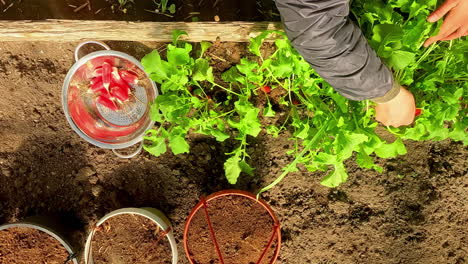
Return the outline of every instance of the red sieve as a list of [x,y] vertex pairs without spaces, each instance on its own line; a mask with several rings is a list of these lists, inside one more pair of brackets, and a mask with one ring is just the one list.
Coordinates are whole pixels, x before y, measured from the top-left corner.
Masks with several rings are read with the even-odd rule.
[[184,230],[184,246],[187,257],[191,264],[197,264],[191,256],[188,243],[188,232],[192,221],[195,215],[200,209],[204,210],[204,214],[206,219],[210,234],[211,239],[221,263],[221,264],[225,264],[223,256],[218,242],[216,236],[207,208],[207,203],[212,200],[225,196],[238,196],[245,197],[257,202],[259,204],[267,211],[273,220],[274,223],[272,227],[272,235],[258,259],[255,263],[257,264],[261,263],[276,237],[277,240],[277,245],[273,257],[269,263],[271,264],[275,263],[279,255],[281,244],[281,233],[279,221],[274,212],[267,203],[262,200],[256,198],[256,196],[248,192],[239,190],[226,190],[214,193],[205,198],[201,198],[201,200],[192,210],[187,219]]

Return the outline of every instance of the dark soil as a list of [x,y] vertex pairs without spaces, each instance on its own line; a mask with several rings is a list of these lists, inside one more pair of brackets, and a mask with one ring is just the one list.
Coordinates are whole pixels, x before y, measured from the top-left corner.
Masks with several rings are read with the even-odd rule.
[[94,263],[98,264],[121,263],[146,264],[168,264],[172,263],[172,255],[169,243],[165,235],[164,230],[161,230],[158,225],[151,220],[142,216],[130,214],[118,215],[111,218],[98,227],[93,237],[92,244],[92,256]]
[[[224,189],[235,188],[255,192],[278,176],[285,165],[293,159],[285,153],[294,146],[287,133],[274,138],[263,133],[256,139],[249,138],[249,151],[255,171],[255,178],[243,174],[237,186],[229,185],[224,176],[223,161],[236,144],[230,141],[219,143],[209,137],[190,135],[191,153],[175,156],[169,153],[156,158],[146,153],[130,160],[116,158],[111,152],[90,145],[73,132],[66,121],[61,106],[61,87],[66,73],[73,63],[73,49],[79,43],[0,43],[0,164],[0,223],[12,222],[35,214],[59,214],[67,217],[75,229],[72,242],[83,245],[87,234],[97,220],[112,210],[124,207],[153,207],[161,210],[172,220],[181,258],[179,263],[187,264],[182,243],[184,224],[189,213],[202,196]],[[384,169],[383,173],[358,168],[352,160],[346,165],[350,173],[348,182],[335,190],[320,186],[319,181],[326,173],[310,173],[303,169],[287,176],[282,183],[262,196],[276,212],[281,222],[283,241],[279,264],[339,263],[382,264],[459,264],[468,262],[467,244],[468,202],[467,149],[457,142],[408,142],[408,154],[394,159],[377,161]],[[139,58],[161,44],[155,43],[110,42],[111,47]]]
[[0,231],[0,263],[5,264],[29,264],[33,263],[62,264],[66,263],[69,256],[68,252],[62,245],[62,244],[53,237],[46,233],[33,228],[21,227],[13,227]]
[[[277,239],[274,240],[275,243],[267,249],[267,246],[274,233],[274,222],[267,210],[254,200],[240,196],[224,196],[213,199],[207,202],[207,208],[213,228],[225,264],[244,264],[257,263],[265,250],[267,252],[260,263],[270,263],[274,255],[277,244]],[[189,226],[188,239],[189,251],[194,262],[198,264],[210,264],[221,263],[209,230],[206,214],[203,207],[196,212]]]
[[219,19],[219,21],[260,21],[279,20],[279,16],[273,1],[267,0],[192,0],[168,0],[169,5],[173,3],[176,5],[176,11],[173,15],[166,11],[166,15],[153,13],[158,6],[151,0],[134,0],[132,4],[127,0],[128,3],[122,6],[115,0],[89,0],[90,5],[83,8],[77,11],[77,8],[88,2],[85,0],[4,0],[5,4],[4,6],[0,0],[0,19],[15,20],[69,19],[88,20],[114,20],[137,21],[185,21],[189,22],[195,19],[201,21],[214,21]]

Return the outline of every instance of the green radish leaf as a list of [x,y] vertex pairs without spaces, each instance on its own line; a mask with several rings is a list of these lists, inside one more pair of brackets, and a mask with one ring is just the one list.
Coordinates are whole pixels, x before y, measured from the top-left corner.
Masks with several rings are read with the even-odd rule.
[[387,61],[389,62],[390,66],[396,70],[399,70],[403,69],[409,65],[415,63],[415,54],[411,52],[399,50],[395,50],[397,51],[393,51]]
[[168,45],[167,55],[168,61],[170,64],[175,65],[184,65],[189,63],[191,59],[190,56],[190,52],[192,48],[193,47],[189,44],[187,42],[184,48],[178,48],[174,46],[170,45]]
[[239,162],[239,167],[241,168],[242,172],[243,172],[251,176],[253,176],[253,174],[254,168],[253,168],[247,163],[243,160]]
[[256,137],[260,133],[261,129],[261,125],[258,119],[258,115],[261,109],[256,108],[249,102],[245,100],[235,102],[235,108],[237,112],[240,116],[239,122],[235,122],[234,120],[228,120],[228,124],[232,127],[238,129],[241,133],[249,135]]
[[[149,136],[145,136],[144,139],[146,141],[151,143],[149,144],[144,143],[143,148],[151,154],[155,156],[159,156],[163,154],[167,151],[165,140],[165,139],[156,135],[153,135]],[[155,130],[150,130],[149,133],[156,132]]]
[[321,184],[327,187],[334,188],[347,181],[348,175],[345,168],[343,163],[339,163],[334,166],[334,171],[331,172],[321,180]]
[[333,165],[338,163],[337,158],[337,156],[335,155],[328,154],[324,152],[319,152],[321,153],[318,153],[314,160],[316,164]]
[[238,67],[231,67],[221,75],[223,81],[233,83],[241,81],[244,77],[242,76],[237,68]]
[[362,151],[360,152],[358,152],[356,158],[356,163],[362,168],[373,169],[380,173],[384,172],[383,171],[383,168],[375,164],[372,158],[364,152]]
[[240,64],[237,65],[237,68],[239,71],[240,72],[248,77],[253,75],[257,75],[253,71],[259,68],[259,66],[256,62],[243,58],[242,60],[241,58]]
[[241,161],[238,155],[234,155],[225,161],[224,166],[226,177],[227,179],[230,184],[236,184],[242,170],[239,163]]
[[376,155],[382,158],[392,158],[397,156],[406,154],[406,148],[404,144],[401,139],[396,139],[393,143],[389,144],[384,144],[378,148],[375,149],[375,151]]
[[263,116],[264,115],[266,117],[274,117],[276,113],[275,112],[272,108],[272,106],[270,102],[269,101],[266,108],[264,108]]
[[215,137],[217,141],[222,142],[229,138],[230,136],[224,132],[216,129],[210,129],[209,131],[210,135],[214,136]]
[[271,33],[271,31],[265,31],[256,37],[250,39],[249,51],[258,56],[261,57],[260,49],[265,38],[267,38]]
[[168,10],[171,14],[175,14],[176,10],[176,5],[175,4],[171,4],[168,9]]
[[159,52],[156,50],[144,56],[142,60],[142,64],[146,72],[150,75],[151,79],[159,83],[161,83],[167,79],[168,79],[171,74],[173,67],[166,62],[161,59]]
[[174,155],[177,155],[183,153],[189,153],[189,145],[185,139],[182,135],[169,135],[169,145]]
[[153,103],[150,108],[150,116],[151,120],[161,123],[165,122],[164,121],[164,117],[160,111],[159,106],[155,103]]
[[195,66],[194,64],[192,79],[196,81],[204,81],[206,80],[210,82],[214,82],[214,77],[212,68],[207,60],[202,58],[198,58],[195,62]]
[[212,46],[212,43],[204,41],[203,40],[200,44],[201,48],[200,57],[203,57],[204,53]]
[[368,138],[366,135],[358,133],[339,133],[334,143],[336,145],[337,153],[337,158],[339,161],[343,161],[351,157],[353,151],[359,149],[359,145],[364,142],[368,140]]
[[[468,127],[468,122],[464,122],[466,123],[464,125],[462,121],[455,123],[454,129],[449,133],[450,138],[451,138],[454,140],[463,142],[464,145],[468,145],[468,135],[466,132],[466,127]],[[465,121],[468,121],[468,119],[466,118],[464,118]]]
[[266,129],[267,133],[271,135],[275,138],[277,138],[279,136],[280,130],[279,128],[273,125],[270,125],[266,127]]
[[309,129],[310,129],[310,125],[307,123],[303,123],[300,129],[299,128],[297,135],[295,132],[295,136],[299,138],[304,139],[308,137]]
[[171,43],[175,46],[177,46],[179,39],[182,36],[188,36],[187,32],[183,30],[174,30],[172,33],[172,37],[173,43]]

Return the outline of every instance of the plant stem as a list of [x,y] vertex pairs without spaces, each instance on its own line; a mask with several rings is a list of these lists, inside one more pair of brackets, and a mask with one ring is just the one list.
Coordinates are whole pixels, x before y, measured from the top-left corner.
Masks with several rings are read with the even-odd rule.
[[421,61],[422,62],[437,46],[438,48],[438,44],[434,44],[430,46],[423,54],[418,60],[415,64],[415,65],[419,65]]
[[327,120],[327,121],[314,136],[311,140],[304,148],[289,165],[287,165],[283,172],[277,179],[267,186],[263,188],[259,191],[257,195],[257,200],[261,194],[266,191],[267,191],[282,181],[287,174],[295,169],[297,165],[302,158],[313,146],[316,142],[322,138],[322,134],[324,133],[330,122],[330,120]]
[[213,85],[218,87],[226,91],[227,92],[231,93],[240,97],[242,97],[242,95],[235,92],[220,85],[214,82],[212,82]]

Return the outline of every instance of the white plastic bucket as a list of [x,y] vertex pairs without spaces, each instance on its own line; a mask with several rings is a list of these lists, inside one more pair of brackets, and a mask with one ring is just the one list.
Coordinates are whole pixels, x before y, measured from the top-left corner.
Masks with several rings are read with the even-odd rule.
[[166,235],[171,247],[172,255],[172,264],[177,264],[178,260],[178,255],[177,244],[175,240],[170,222],[166,216],[160,211],[156,209],[152,208],[125,208],[116,210],[106,215],[98,221],[94,229],[89,234],[85,245],[85,249],[84,254],[85,264],[94,264],[92,253],[92,241],[96,228],[103,224],[105,222],[112,217],[119,215],[126,214],[133,214],[142,216],[147,218],[151,220],[159,226],[163,230],[170,230]]
[[[51,236],[57,240],[67,251],[69,255],[68,263],[78,264],[78,261],[75,253],[71,246],[57,231],[50,227],[39,223],[35,223],[34,221],[23,221],[25,222],[20,222],[8,224],[5,224],[0,226],[0,230],[6,230],[6,229],[18,227],[19,228],[29,228],[38,230],[43,232]],[[31,264],[35,261],[31,260]]]

